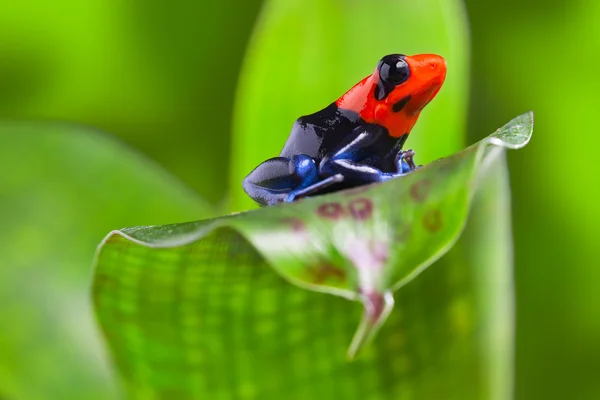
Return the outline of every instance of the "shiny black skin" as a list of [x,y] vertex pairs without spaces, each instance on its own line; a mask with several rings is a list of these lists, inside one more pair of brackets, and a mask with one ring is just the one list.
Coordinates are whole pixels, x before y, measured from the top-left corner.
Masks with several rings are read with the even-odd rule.
[[299,118],[294,124],[290,135],[279,157],[272,158],[260,164],[243,181],[244,190],[260,205],[271,205],[281,202],[290,202],[298,198],[357,186],[368,183],[384,181],[411,171],[414,167],[411,160],[405,160],[401,149],[408,135],[395,138],[389,135],[387,129],[380,125],[365,123],[357,113],[339,108],[334,103],[317,113]]
[[[356,112],[341,109],[333,103],[324,109],[317,113],[301,117],[296,120],[286,143],[279,156],[289,158],[297,154],[304,154],[312,158],[318,163],[332,154],[338,149],[345,146],[356,138],[352,133],[357,128],[377,134],[377,139],[368,148],[362,148],[366,153],[367,149],[371,153],[360,158],[366,163],[384,171],[392,172],[394,159],[406,139],[407,135],[402,136],[399,140],[388,135],[387,129],[379,125],[365,123]],[[357,153],[351,158],[356,159]]]

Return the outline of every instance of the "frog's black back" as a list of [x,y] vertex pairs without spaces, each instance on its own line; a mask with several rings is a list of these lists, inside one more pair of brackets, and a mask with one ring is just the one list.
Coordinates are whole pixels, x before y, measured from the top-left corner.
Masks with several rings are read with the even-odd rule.
[[317,113],[301,117],[295,121],[292,130],[284,147],[280,155],[282,157],[290,157],[296,154],[304,154],[310,156],[318,162],[328,153],[342,142],[345,136],[355,128],[364,122],[356,112],[345,110],[339,108],[333,103],[329,106]]

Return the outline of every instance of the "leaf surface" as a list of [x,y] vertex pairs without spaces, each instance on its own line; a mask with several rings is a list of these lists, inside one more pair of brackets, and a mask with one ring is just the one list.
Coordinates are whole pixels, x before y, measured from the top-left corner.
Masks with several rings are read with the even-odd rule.
[[[199,398],[203,396],[250,398],[310,397],[383,398],[505,398],[510,395],[512,318],[510,214],[503,148],[520,148],[530,140],[534,116],[530,113],[518,117],[482,141],[446,159],[438,160],[404,177],[383,183],[211,220],[172,225],[130,228],[112,232],[99,247],[94,285],[94,298],[98,317],[132,398]],[[363,346],[388,319],[380,334],[371,346]],[[361,309],[348,299],[362,302],[362,322],[356,327]],[[467,235],[452,248],[468,221]],[[349,362],[345,350],[351,358],[361,351],[354,362]],[[433,268],[425,268],[444,255]],[[398,307],[392,311],[394,296]]]
[[119,396],[93,316],[90,299],[91,269],[90,258],[105,232],[117,226],[183,221],[210,216],[210,210],[204,202],[154,163],[120,143],[95,130],[72,124],[4,122],[0,127],[0,250],[0,397],[13,400],[60,399],[74,399],[107,400]]

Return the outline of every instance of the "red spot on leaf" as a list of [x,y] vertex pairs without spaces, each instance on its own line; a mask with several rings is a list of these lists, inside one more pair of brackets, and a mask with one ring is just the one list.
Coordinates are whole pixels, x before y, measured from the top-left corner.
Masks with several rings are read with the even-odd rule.
[[350,212],[355,220],[364,220],[369,218],[372,216],[373,204],[371,200],[364,198],[359,198],[350,202],[349,205]]
[[309,269],[310,278],[313,283],[317,284],[321,284],[333,278],[337,281],[346,281],[346,271],[337,266],[326,263],[322,263]]
[[344,211],[343,206],[339,203],[326,203],[319,206],[316,211],[318,215],[324,218],[332,220],[337,220],[344,216]]
[[427,211],[424,216],[422,221],[425,228],[429,231],[433,233],[439,231],[443,226],[442,215],[440,211],[436,209],[432,209]]
[[424,180],[418,181],[413,184],[410,189],[410,195],[413,200],[417,202],[422,202],[426,199],[430,189],[431,183],[429,180],[425,179]]
[[304,221],[299,218],[289,217],[290,218],[285,218],[281,221],[291,226],[292,230],[297,233],[301,233],[305,231],[306,227]]

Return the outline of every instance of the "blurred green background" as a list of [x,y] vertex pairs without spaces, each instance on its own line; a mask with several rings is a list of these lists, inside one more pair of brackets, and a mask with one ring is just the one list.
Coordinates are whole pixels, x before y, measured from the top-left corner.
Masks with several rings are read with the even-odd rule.
[[[6,120],[68,121],[109,132],[161,165],[198,193],[197,212],[179,212],[172,205],[191,197],[182,186],[174,187],[123,173],[114,185],[131,188],[127,196],[104,192],[93,182],[102,176],[79,176],[76,184],[88,193],[76,210],[64,205],[67,198],[72,204],[79,195],[70,193],[42,201],[25,209],[40,211],[18,220],[20,203],[2,198],[3,192],[19,190],[23,199],[48,195],[59,187],[61,174],[71,174],[78,169],[78,159],[61,161],[60,153],[79,154],[82,160],[96,157],[105,168],[145,168],[159,171],[159,167],[140,158],[135,166],[119,164],[123,159],[103,149],[113,146],[98,138],[100,156],[76,141],[47,143],[56,154],[41,156],[24,138],[31,134],[26,128],[17,128],[22,140],[7,139],[15,130],[1,128],[0,223],[10,228],[0,235],[2,243],[17,247],[20,237],[38,237],[38,247],[49,246],[41,226],[53,226],[63,243],[77,243],[77,233],[60,231],[64,218],[83,227],[88,217],[103,230],[88,233],[92,239],[77,249],[78,260],[88,256],[107,231],[127,225],[165,223],[204,217],[209,214],[200,197],[225,211],[230,177],[236,174],[229,170],[233,127],[232,118],[239,78],[250,79],[243,59],[262,5],[260,0],[208,2],[142,2],[117,0],[57,1],[4,2],[0,16],[0,119]],[[516,394],[518,399],[600,398],[600,292],[596,288],[600,275],[596,247],[600,217],[597,207],[597,170],[589,164],[600,144],[596,117],[600,39],[600,3],[590,0],[488,0],[466,0],[465,6],[470,28],[470,56],[452,47],[453,54],[464,54],[448,63],[469,73],[469,87],[457,77],[456,85],[471,91],[467,116],[457,106],[456,125],[466,116],[469,144],[488,134],[514,116],[531,109],[537,114],[534,139],[524,150],[509,154],[513,192],[517,313]],[[22,355],[6,353],[22,333],[18,332],[0,337],[0,399],[29,398],[25,388],[5,377],[18,374],[12,369]],[[6,321],[21,313],[5,290],[0,293],[0,329],[10,331]],[[435,29],[418,31],[427,48],[395,49],[399,52],[437,52]],[[6,258],[12,249],[0,247],[0,267],[28,264],[32,260]],[[31,173],[31,165],[52,169],[41,184]],[[146,210],[126,205],[145,200],[149,189],[155,194]],[[97,354],[98,371],[90,373],[92,381],[105,373],[106,361]],[[415,28],[410,25],[397,26],[398,37],[412,37]],[[67,347],[79,345],[57,335],[52,343]],[[355,50],[358,64],[369,65],[376,61],[362,57],[360,48]],[[442,141],[453,140],[452,132],[435,132]],[[121,207],[121,214],[102,215],[103,210]],[[88,270],[76,273],[76,279],[90,279]],[[363,32],[375,41],[382,40],[377,32]],[[52,365],[52,355],[41,356],[40,362]],[[285,66],[275,65],[278,76],[285,77]],[[97,399],[109,397],[109,391],[95,394]],[[56,274],[50,269],[42,282]],[[55,323],[49,315],[48,332]],[[91,322],[71,321],[81,327]],[[459,146],[460,135],[450,147]],[[279,86],[286,95],[285,80]],[[454,106],[449,98],[445,110]],[[0,278],[9,281],[5,271]],[[9,230],[19,225],[19,232]]]

